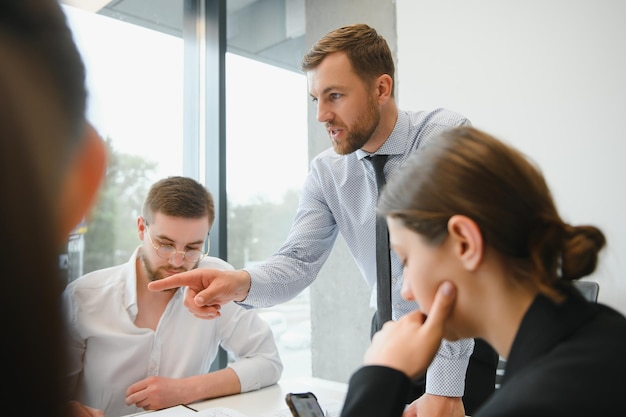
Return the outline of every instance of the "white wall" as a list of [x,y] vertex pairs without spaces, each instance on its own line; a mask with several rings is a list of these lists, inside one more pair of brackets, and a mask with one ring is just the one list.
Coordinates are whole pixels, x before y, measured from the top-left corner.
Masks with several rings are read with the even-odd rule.
[[603,253],[600,267],[591,278],[601,284],[599,300],[626,313],[626,127],[626,2],[619,0],[396,0],[398,41],[398,99],[400,107],[413,110],[446,107],[468,116],[474,125],[516,146],[538,163],[545,175],[564,219],[573,224],[590,223],[601,227],[607,236],[609,246]]

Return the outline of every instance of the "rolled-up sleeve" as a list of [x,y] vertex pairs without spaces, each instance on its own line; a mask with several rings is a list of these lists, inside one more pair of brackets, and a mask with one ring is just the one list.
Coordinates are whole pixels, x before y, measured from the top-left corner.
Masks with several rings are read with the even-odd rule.
[[238,376],[241,386],[241,393],[259,389],[277,383],[282,373],[283,367],[271,328],[254,310],[247,310],[234,303],[228,303],[222,307],[222,317],[227,324],[221,330],[221,343],[223,348],[233,354],[235,361],[227,365],[234,370]]

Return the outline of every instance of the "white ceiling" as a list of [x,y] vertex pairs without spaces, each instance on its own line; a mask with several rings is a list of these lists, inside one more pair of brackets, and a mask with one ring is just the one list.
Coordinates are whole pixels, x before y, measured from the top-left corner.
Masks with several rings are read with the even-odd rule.
[[[227,12],[227,48],[231,52],[299,72],[299,63],[305,51],[305,0],[226,0]],[[183,0],[59,0],[64,4],[175,36],[183,37]]]

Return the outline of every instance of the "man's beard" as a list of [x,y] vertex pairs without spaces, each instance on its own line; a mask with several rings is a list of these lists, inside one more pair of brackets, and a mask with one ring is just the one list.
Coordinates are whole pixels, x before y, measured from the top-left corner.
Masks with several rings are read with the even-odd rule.
[[357,119],[345,138],[345,142],[339,142],[333,141],[333,147],[338,154],[347,155],[361,148],[366,144],[373,134],[380,122],[380,113],[374,100],[373,99],[369,101],[366,113],[363,114]]
[[[147,277],[149,281],[156,281],[172,275],[161,268],[155,270],[143,254],[139,256],[144,267]],[[172,270],[178,272],[185,272],[189,270],[194,269],[198,266],[198,261],[193,267],[188,269],[183,267],[174,268],[176,267],[167,268],[171,271]]]

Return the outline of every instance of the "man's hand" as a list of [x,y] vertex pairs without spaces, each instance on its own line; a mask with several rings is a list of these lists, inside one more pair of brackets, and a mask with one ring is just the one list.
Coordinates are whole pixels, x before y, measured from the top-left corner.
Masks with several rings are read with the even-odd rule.
[[374,335],[371,345],[366,351],[364,361],[365,365],[377,365],[389,367],[403,372],[411,379],[424,374],[435,356],[441,344],[444,335],[445,323],[453,308],[456,297],[456,289],[450,282],[444,282],[440,286],[435,296],[430,313],[427,318],[421,311],[417,310],[405,315],[395,322],[391,321],[385,323],[381,330]]
[[160,377],[156,376],[151,376],[135,383],[126,390],[126,396],[125,403],[128,405],[134,405],[145,410],[155,410],[173,406],[184,403],[185,394],[190,391],[185,387],[184,380]]
[[464,406],[461,397],[447,397],[428,394],[425,394],[413,402],[405,411],[401,417],[464,417],[465,414]]
[[250,275],[245,271],[241,270],[235,271],[228,271],[199,268],[148,283],[148,289],[152,291],[161,291],[184,286],[188,287],[185,295],[184,304],[196,317],[207,319],[219,317],[221,306],[231,301],[243,301],[247,296],[251,283]]
[[69,401],[67,405],[67,410],[70,417],[104,417],[103,411],[90,407],[85,406],[77,401]]

